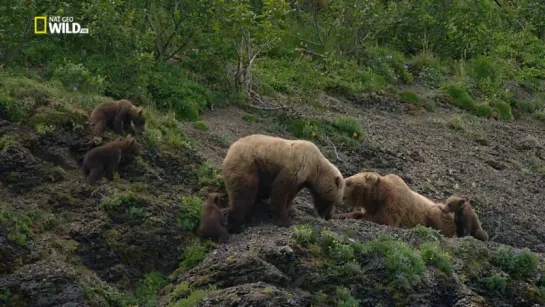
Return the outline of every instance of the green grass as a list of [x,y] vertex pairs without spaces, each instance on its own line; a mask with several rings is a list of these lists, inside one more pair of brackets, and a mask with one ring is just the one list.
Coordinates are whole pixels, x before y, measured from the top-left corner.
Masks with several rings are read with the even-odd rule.
[[538,267],[538,260],[536,256],[527,249],[525,249],[518,251],[512,251],[505,247],[497,250],[493,255],[490,261],[492,264],[500,268],[509,274],[514,278],[520,279],[528,277],[533,276],[537,273]]
[[191,195],[185,195],[180,197],[178,220],[180,226],[183,231],[193,231],[198,225],[200,221],[200,217],[203,201],[199,197]]
[[193,268],[199,264],[205,259],[209,252],[211,248],[211,244],[209,240],[205,240],[203,241],[199,240],[195,240],[192,245],[186,246],[183,252],[182,256],[182,260],[179,267],[183,270],[187,270]]

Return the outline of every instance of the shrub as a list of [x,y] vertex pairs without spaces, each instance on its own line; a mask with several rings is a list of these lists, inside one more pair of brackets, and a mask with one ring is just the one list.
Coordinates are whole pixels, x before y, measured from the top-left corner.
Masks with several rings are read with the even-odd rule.
[[204,163],[200,165],[197,171],[198,184],[202,187],[203,186],[209,186],[218,188],[222,190],[224,189],[224,182],[221,174],[221,170],[217,167],[208,163],[204,162]]
[[138,282],[136,286],[135,293],[136,299],[138,303],[138,306],[150,306],[148,307],[156,306],[157,300],[157,295],[160,289],[168,284],[168,279],[162,274],[158,272],[151,272],[146,274],[143,279]]
[[347,116],[342,116],[344,117],[339,117],[337,118],[333,121],[332,126],[336,128],[347,135],[347,136],[352,137],[356,136],[357,137],[361,136],[363,134],[363,130],[360,125],[359,121],[356,118]]
[[443,250],[437,242],[426,242],[419,247],[422,258],[426,264],[435,266],[442,271],[450,275],[451,275],[453,271],[451,262],[453,258],[447,252]]
[[492,116],[493,112],[493,110],[488,104],[485,103],[477,105],[476,110],[476,115],[480,117],[488,117]]
[[496,100],[491,102],[491,106],[499,111],[500,116],[504,119],[511,119],[513,116],[511,110],[511,106],[507,103],[503,101],[499,100]]
[[489,290],[496,291],[501,293],[505,292],[506,286],[507,288],[507,277],[506,277],[501,274],[494,274],[493,276],[484,278],[483,282],[484,282],[485,287],[489,289]]
[[536,256],[526,248],[520,251],[513,252],[506,248],[499,248],[494,254],[491,260],[492,264],[500,268],[515,278],[521,278],[528,277],[532,276],[537,273],[538,260]]
[[209,240],[203,241],[195,240],[193,244],[185,248],[182,255],[182,260],[180,264],[180,268],[184,270],[190,269],[196,266],[202,262],[206,257],[210,250],[212,246]]
[[182,196],[180,200],[179,210],[180,209],[178,220],[182,230],[187,231],[191,231],[195,229],[198,225],[200,221],[200,216],[202,205],[202,201],[199,197],[195,196]]
[[468,93],[464,88],[459,85],[450,84],[443,87],[442,91],[450,96],[453,100],[455,105],[462,109],[468,110],[472,110],[476,107],[475,103]]
[[359,306],[360,302],[360,300],[355,299],[351,294],[349,289],[341,286],[342,287],[337,287],[335,291],[336,299],[336,303],[338,307],[350,307]]
[[201,121],[197,121],[193,123],[194,128],[199,129],[197,130],[205,131],[209,129],[207,124],[205,122]]
[[420,100],[418,96],[415,92],[411,91],[404,91],[401,93],[401,97],[408,102],[409,102],[415,105],[420,105]]

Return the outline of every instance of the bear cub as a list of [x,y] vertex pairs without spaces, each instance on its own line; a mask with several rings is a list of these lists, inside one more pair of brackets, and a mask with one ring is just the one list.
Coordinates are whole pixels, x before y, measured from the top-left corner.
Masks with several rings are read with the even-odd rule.
[[482,241],[488,241],[488,236],[487,232],[483,230],[481,224],[477,215],[471,207],[467,199],[453,195],[447,199],[445,206],[443,210],[448,213],[455,213],[456,233],[458,237],[462,237],[468,235],[470,235]]
[[93,128],[93,136],[100,136],[107,127],[113,128],[117,134],[122,135],[127,131],[132,135],[136,135],[135,131],[132,127],[131,123],[134,123],[136,128],[143,131],[145,126],[145,118],[142,107],[135,107],[129,100],[124,99],[116,101],[106,101],[101,103],[94,108],[90,116],[90,122]]
[[135,139],[130,135],[125,138],[110,142],[110,143],[94,148],[87,152],[84,158],[82,165],[85,177],[88,178],[89,182],[93,185],[104,176],[110,181],[114,181],[114,172],[122,157],[126,155],[137,155],[139,152]]
[[230,237],[224,224],[220,208],[221,200],[221,194],[217,193],[209,193],[206,198],[202,208],[199,227],[197,231],[198,236],[204,239],[210,239],[222,243],[228,242],[229,238]]

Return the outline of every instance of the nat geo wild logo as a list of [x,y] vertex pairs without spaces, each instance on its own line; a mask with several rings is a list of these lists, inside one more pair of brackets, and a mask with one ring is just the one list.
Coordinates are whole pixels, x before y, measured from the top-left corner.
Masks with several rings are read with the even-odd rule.
[[34,19],[34,33],[37,34],[88,34],[89,32],[88,28],[82,28],[80,24],[74,21],[74,17],[54,16],[35,16]]

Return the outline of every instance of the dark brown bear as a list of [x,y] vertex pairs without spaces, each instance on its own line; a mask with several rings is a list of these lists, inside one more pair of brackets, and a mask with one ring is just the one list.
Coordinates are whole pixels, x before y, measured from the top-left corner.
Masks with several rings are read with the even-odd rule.
[[110,181],[114,181],[114,172],[123,155],[135,155],[139,153],[135,139],[130,135],[125,138],[110,142],[110,143],[94,148],[87,152],[84,158],[82,166],[84,171],[85,177],[88,178],[89,182],[93,185],[104,176]]
[[458,237],[462,237],[468,235],[470,235],[482,241],[488,241],[488,236],[487,232],[483,230],[481,224],[477,215],[471,207],[467,199],[453,195],[447,199],[445,206],[443,210],[449,213],[453,212],[455,214],[456,232]]
[[204,239],[209,239],[223,243],[228,242],[229,238],[229,235],[224,225],[222,216],[220,208],[222,195],[218,193],[209,193],[206,198],[202,208],[200,220],[200,224],[197,232],[198,236]]
[[129,100],[124,99],[117,101],[106,101],[101,103],[94,108],[90,116],[90,122],[93,128],[93,136],[100,136],[107,127],[113,128],[117,134],[124,135],[126,131],[132,135],[136,135],[135,131],[132,127],[131,123],[134,123],[135,127],[140,130],[144,130],[145,124],[145,118],[142,107],[135,107]]

